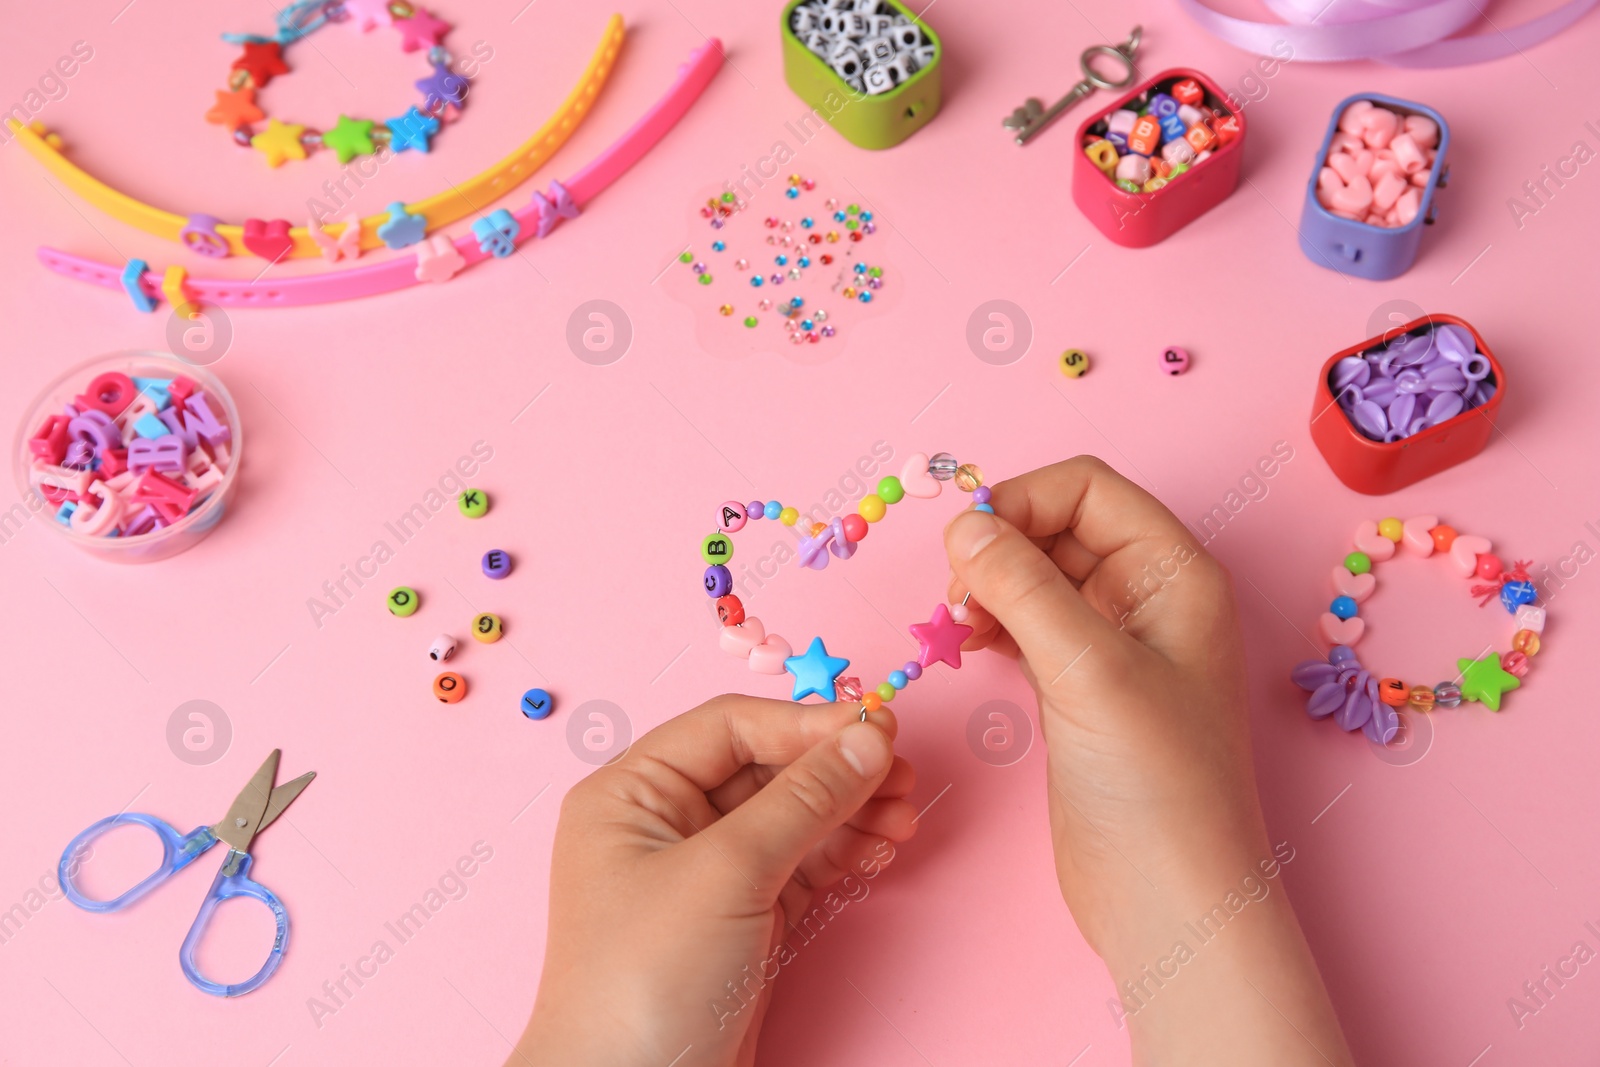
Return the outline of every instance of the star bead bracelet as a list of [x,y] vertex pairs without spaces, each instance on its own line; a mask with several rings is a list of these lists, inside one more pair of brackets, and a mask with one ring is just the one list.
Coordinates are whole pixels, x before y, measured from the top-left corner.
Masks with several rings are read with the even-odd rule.
[[[786,526],[796,526],[803,517],[797,508],[775,501],[726,502],[717,508],[716,530],[701,542],[701,555],[707,566],[703,575],[703,590],[714,600],[719,626],[719,643],[723,650],[747,661],[751,670],[764,674],[793,675],[792,699],[799,702],[812,694],[830,702],[840,699],[860,703],[863,713],[879,709],[936,662],[960,669],[962,642],[974,631],[963,623],[969,614],[965,602],[952,606],[937,604],[928,622],[912,624],[908,630],[919,645],[919,654],[876,685],[865,689],[858,678],[842,676],[851,661],[830,655],[821,636],[813,637],[803,654],[795,655],[793,646],[781,636],[769,634],[758,618],[747,615],[727,564],[734,554],[730,536],[757,519],[774,519]],[[972,496],[973,508],[994,513],[979,467],[960,463],[950,453],[911,455],[899,476],[884,476],[874,492],[863,497],[855,513],[810,523],[796,553],[801,567],[823,570],[833,556],[845,561],[853,557],[873,523],[883,520],[890,507],[909,497],[930,498],[939,496],[947,480]]]
[[[455,120],[464,104],[469,79],[452,70],[453,58],[441,43],[451,26],[406,0],[301,0],[279,11],[276,32],[271,36],[223,34],[224,41],[242,46],[242,53],[231,65],[227,90],[217,90],[214,105],[204,114],[207,122],[227,128],[237,145],[257,149],[274,169],[289,160],[304,160],[310,152],[323,147],[335,152],[341,165],[361,155],[371,155],[386,146],[396,152],[413,149],[426,154],[442,124]],[[349,22],[364,33],[379,25],[391,26],[400,33],[402,52],[425,50],[432,73],[415,83],[424,103],[382,123],[340,115],[335,125],[324,132],[302,125],[268,117],[256,103],[256,92],[291,70],[283,56],[285,48],[331,22]],[[253,125],[266,120],[266,127],[258,133]]]
[[[1306,711],[1314,720],[1331,716],[1345,731],[1363,730],[1373,743],[1388,744],[1399,730],[1398,709],[1408,705],[1419,711],[1458,707],[1463,700],[1480,702],[1498,712],[1504,693],[1519,687],[1540,647],[1547,615],[1527,570],[1532,562],[1516,561],[1508,571],[1486,538],[1461,534],[1432,515],[1402,521],[1396,518],[1362,522],[1353,534],[1354,549],[1331,573],[1336,596],[1318,622],[1320,634],[1332,647],[1327,660],[1305,660],[1294,668],[1290,680],[1310,693]],[[1353,648],[1364,636],[1366,627],[1358,608],[1376,589],[1373,565],[1394,557],[1401,544],[1417,556],[1446,555],[1462,577],[1481,581],[1469,591],[1483,606],[1496,599],[1516,621],[1509,653],[1458,658],[1456,679],[1433,685],[1408,685],[1396,677],[1377,678],[1361,665]]]

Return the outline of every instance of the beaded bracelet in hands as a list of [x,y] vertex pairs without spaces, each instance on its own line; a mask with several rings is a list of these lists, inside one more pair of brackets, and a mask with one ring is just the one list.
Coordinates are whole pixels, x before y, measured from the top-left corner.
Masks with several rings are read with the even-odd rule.
[[[1507,571],[1486,538],[1461,534],[1429,515],[1402,521],[1395,518],[1362,522],[1355,531],[1354,549],[1331,573],[1336,596],[1319,621],[1320,634],[1332,647],[1328,660],[1306,660],[1295,666],[1290,679],[1309,692],[1307,714],[1318,719],[1330,716],[1346,731],[1362,729],[1373,743],[1387,744],[1399,730],[1397,709],[1408,704],[1419,711],[1458,707],[1464,700],[1480,702],[1499,712],[1503,694],[1519,687],[1540,647],[1547,614],[1527,571],[1532,562],[1518,561]],[[1448,556],[1461,576],[1483,581],[1470,589],[1482,606],[1496,598],[1516,620],[1511,649],[1503,657],[1491,651],[1481,657],[1457,659],[1458,678],[1433,686],[1411,685],[1393,677],[1376,678],[1359,663],[1353,648],[1365,634],[1365,622],[1359,615],[1359,605],[1375,590],[1374,563],[1391,559],[1400,543],[1424,558],[1437,551]]]
[[[224,34],[223,41],[241,45],[244,53],[231,64],[227,90],[216,90],[216,101],[205,116],[207,122],[227,127],[237,144],[259,150],[274,169],[287,160],[301,160],[318,148],[333,149],[342,165],[358,155],[372,154],[387,146],[396,152],[412,149],[426,153],[442,122],[453,121],[463,104],[469,80],[451,70],[452,58],[441,42],[452,27],[406,0],[300,0],[279,11],[274,35]],[[412,106],[404,114],[381,123],[339,115],[336,125],[327,132],[265,116],[254,100],[256,91],[290,70],[283,57],[283,49],[332,21],[350,21],[363,33],[380,24],[393,26],[400,33],[402,52],[425,50],[432,74],[414,83],[423,96],[423,107]],[[256,133],[251,124],[267,119],[267,129]]]
[[[775,501],[726,502],[718,507],[715,532],[703,539],[700,553],[707,564],[702,587],[714,600],[720,627],[719,642],[724,651],[747,660],[751,671],[775,675],[788,673],[794,676],[792,699],[798,702],[813,694],[829,702],[841,699],[860,703],[863,714],[880,708],[937,661],[961,668],[961,644],[972,632],[965,602],[952,606],[938,603],[928,622],[912,624],[908,629],[920,647],[917,658],[888,673],[885,681],[865,689],[857,677],[841,677],[851,661],[829,654],[821,635],[813,638],[801,656],[783,637],[768,633],[758,618],[747,615],[741,599],[733,593],[733,576],[726,565],[734,553],[730,536],[751,521],[767,518],[792,527],[802,519],[798,509]],[[872,524],[884,519],[889,507],[908,497],[931,498],[939,495],[946,480],[972,495],[973,508],[994,513],[981,470],[973,464],[960,464],[950,453],[913,453],[899,475],[882,478],[874,493],[863,496],[855,513],[811,524],[797,551],[800,566],[820,570],[828,565],[830,555],[850,560]]]

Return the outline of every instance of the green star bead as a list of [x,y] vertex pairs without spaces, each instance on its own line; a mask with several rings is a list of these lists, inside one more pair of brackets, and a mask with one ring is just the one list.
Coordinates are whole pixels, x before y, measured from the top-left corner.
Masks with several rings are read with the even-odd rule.
[[1458,668],[1462,676],[1460,686],[1462,697],[1467,700],[1478,701],[1494,711],[1499,711],[1503,693],[1520,687],[1520,679],[1502,669],[1498,654],[1491,652],[1479,661],[1468,658],[1458,659]]
[[1347,555],[1343,561],[1344,568],[1352,574],[1357,575],[1368,573],[1372,570],[1372,560],[1365,552],[1356,551]]
[[345,164],[358,155],[374,153],[375,148],[371,135],[375,123],[371,120],[354,120],[341,113],[335,126],[323,134],[323,145],[335,152],[340,164]]

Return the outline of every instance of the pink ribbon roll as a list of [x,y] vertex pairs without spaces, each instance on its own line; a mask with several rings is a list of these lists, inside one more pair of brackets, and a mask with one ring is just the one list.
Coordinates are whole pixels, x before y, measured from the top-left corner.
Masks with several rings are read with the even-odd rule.
[[1561,32],[1595,7],[1600,0],[1571,0],[1554,10],[1515,27],[1467,37],[1451,37],[1484,15],[1476,0],[1263,0],[1284,23],[1256,22],[1220,13],[1199,0],[1179,0],[1179,4],[1200,26],[1222,40],[1253,53],[1269,55],[1274,44],[1286,43],[1293,51],[1293,59],[1317,62],[1371,59],[1398,67],[1431,68],[1468,65],[1497,59],[1528,48]]

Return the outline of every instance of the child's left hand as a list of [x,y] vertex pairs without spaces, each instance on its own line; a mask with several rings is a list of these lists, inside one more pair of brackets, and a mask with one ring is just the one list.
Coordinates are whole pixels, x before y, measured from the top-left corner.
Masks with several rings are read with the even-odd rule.
[[814,892],[864,864],[883,863],[884,840],[903,841],[913,834],[915,809],[905,798],[915,782],[911,764],[891,752],[897,723],[886,709],[859,723],[859,704],[808,705],[723,695],[645,734],[623,757],[574,786],[563,802],[553,849],[549,929],[542,980],[532,1018],[509,1065],[726,1067],[753,1064],[759,1028],[774,987],[759,977],[762,962],[810,907]]

